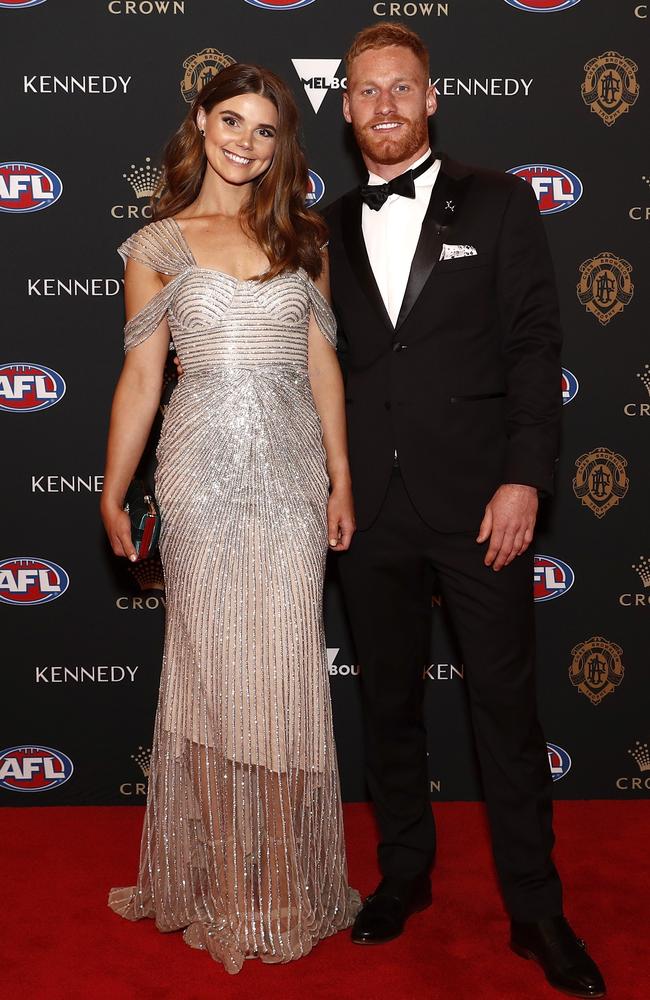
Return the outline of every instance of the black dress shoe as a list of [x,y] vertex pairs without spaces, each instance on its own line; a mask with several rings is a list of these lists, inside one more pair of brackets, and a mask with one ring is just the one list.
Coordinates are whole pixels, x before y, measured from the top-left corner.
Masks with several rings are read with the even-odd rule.
[[357,916],[352,929],[352,942],[358,944],[380,944],[394,939],[402,933],[408,917],[414,913],[425,909],[431,905],[431,889],[429,877],[425,876],[408,883],[397,883],[384,879],[372,895],[367,897],[363,907]]
[[578,939],[565,918],[561,916],[546,919],[533,923],[511,921],[511,948],[522,957],[536,960],[542,968],[550,985],[571,996],[583,998],[597,998],[606,996],[606,986],[598,968],[587,952],[584,941]]

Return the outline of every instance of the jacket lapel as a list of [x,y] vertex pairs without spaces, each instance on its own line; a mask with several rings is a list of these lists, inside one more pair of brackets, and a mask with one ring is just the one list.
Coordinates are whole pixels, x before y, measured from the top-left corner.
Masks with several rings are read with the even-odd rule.
[[393,325],[387,312],[370,264],[362,230],[362,208],[363,204],[358,190],[353,190],[344,196],[342,208],[342,232],[344,244],[353,270],[360,286],[370,302],[388,333],[393,334]]
[[407,285],[395,329],[399,329],[407,319],[439,259],[445,234],[458,218],[472,175],[467,169],[443,156],[440,170],[432,191],[430,201],[423,221],[419,239],[413,259]]

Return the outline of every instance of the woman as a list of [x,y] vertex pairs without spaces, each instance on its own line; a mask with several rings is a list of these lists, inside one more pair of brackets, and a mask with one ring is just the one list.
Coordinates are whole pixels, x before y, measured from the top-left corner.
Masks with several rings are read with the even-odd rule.
[[248,956],[281,963],[308,953],[315,941],[350,925],[359,907],[358,894],[348,886],[322,618],[322,590],[326,549],[347,550],[354,529],[341,377],[335,353],[335,322],[329,305],[323,222],[303,208],[308,172],[297,138],[297,110],[286,85],[268,70],[236,63],[205,86],[166,151],[156,218],[118,248],[126,263],[126,358],[113,403],[101,514],[115,553],[136,559],[122,499],[143,451],[159,401],[163,370],[171,337],[185,372],[167,409],[157,453],[156,492],[162,515],[161,551],[168,593],[165,647],[137,887],[112,889],[108,905],[125,918],[154,917],[159,930],[184,929],[184,939],[237,973]]

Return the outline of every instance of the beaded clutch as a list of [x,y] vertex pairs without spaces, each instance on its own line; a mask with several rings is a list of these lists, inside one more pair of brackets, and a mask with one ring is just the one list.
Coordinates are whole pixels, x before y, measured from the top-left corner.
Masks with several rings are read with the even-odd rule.
[[139,559],[145,559],[152,555],[158,542],[161,522],[159,509],[152,492],[147,489],[143,481],[138,479],[133,479],[128,489],[125,497],[124,510],[130,515],[132,540]]

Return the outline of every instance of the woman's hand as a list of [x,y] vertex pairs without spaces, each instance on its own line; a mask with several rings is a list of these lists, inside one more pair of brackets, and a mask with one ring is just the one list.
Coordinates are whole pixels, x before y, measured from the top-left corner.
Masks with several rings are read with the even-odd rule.
[[184,374],[184,370],[180,361],[180,360],[176,354],[173,359],[173,362],[176,367],[177,378],[181,378]]
[[327,508],[328,538],[330,549],[334,551],[346,551],[349,547],[356,527],[351,486],[339,486],[333,488],[330,494]]
[[115,504],[109,504],[101,506],[101,515],[114,555],[126,557],[131,561],[137,561],[136,551],[132,541],[131,532],[131,523],[128,513]]

